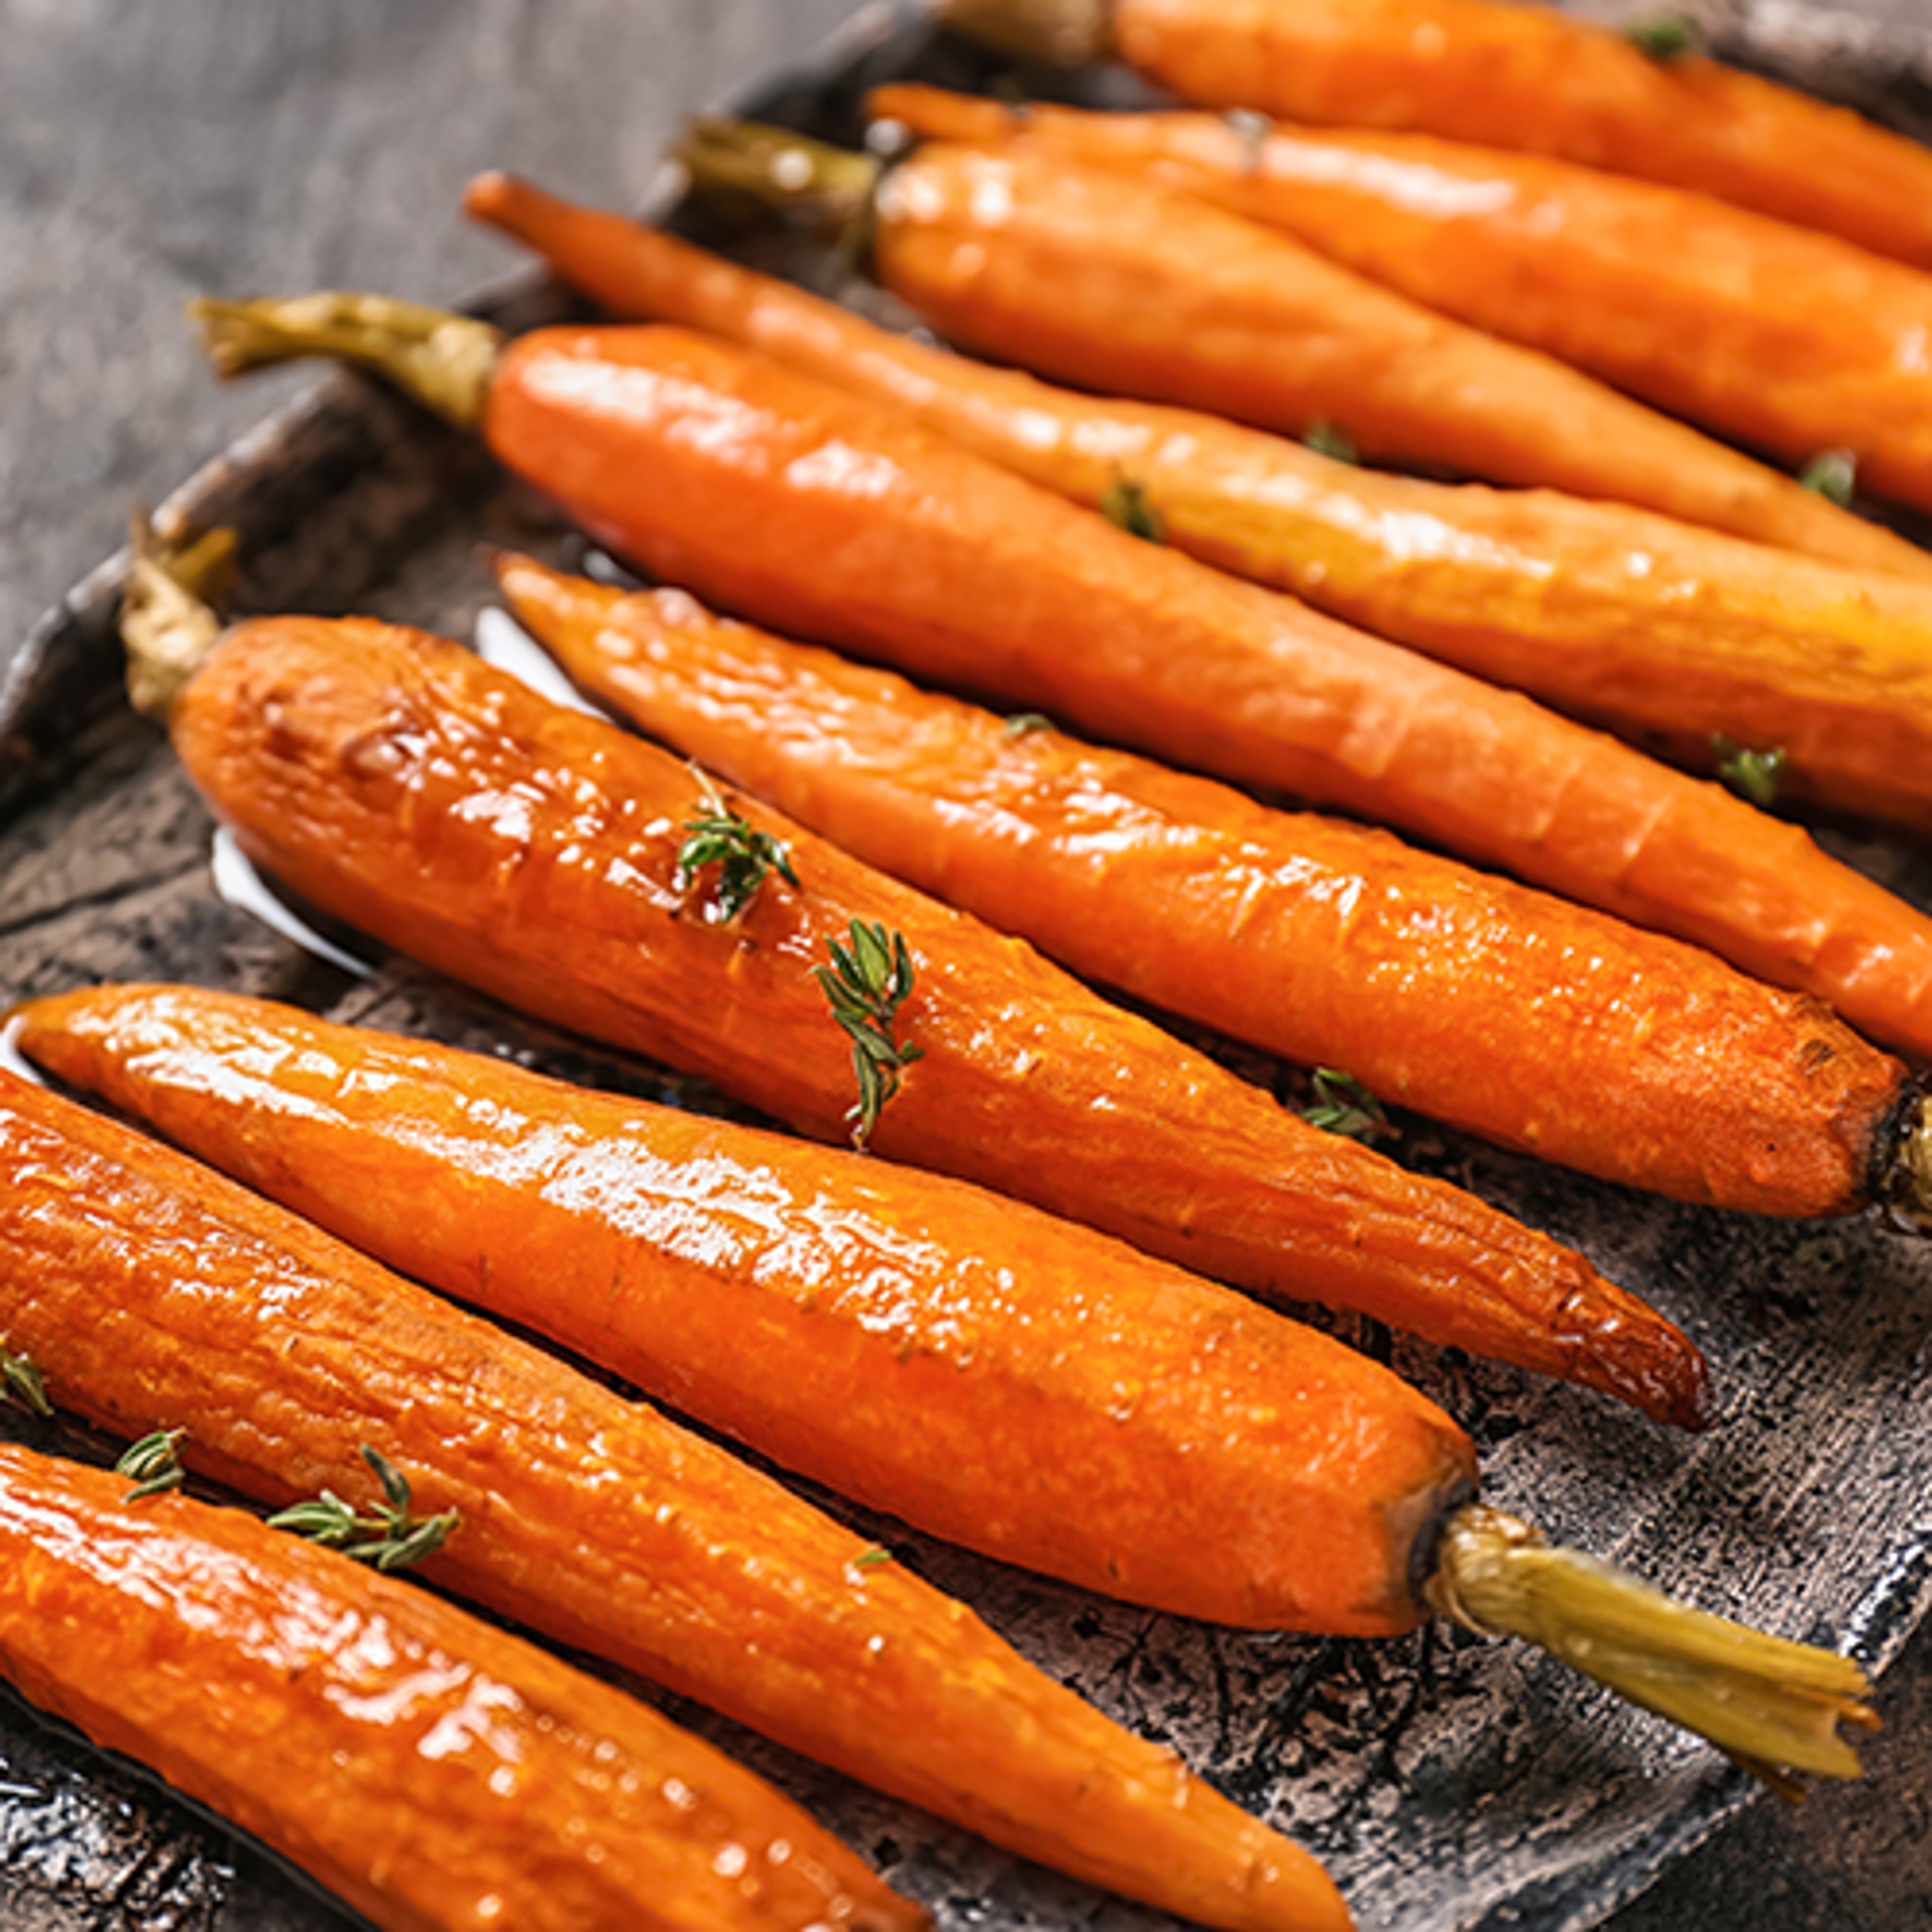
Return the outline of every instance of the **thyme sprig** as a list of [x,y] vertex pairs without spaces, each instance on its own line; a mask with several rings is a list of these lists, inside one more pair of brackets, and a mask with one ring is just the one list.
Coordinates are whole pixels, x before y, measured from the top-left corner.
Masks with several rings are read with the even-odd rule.
[[1165,523],[1149,500],[1145,484],[1141,480],[1124,476],[1118,477],[1102,495],[1099,508],[1108,520],[1126,533],[1157,544],[1165,541]]
[[1353,438],[1343,427],[1324,418],[1310,423],[1300,439],[1305,446],[1316,454],[1334,461],[1354,465],[1360,462],[1358,448]]
[[678,850],[675,886],[681,895],[689,895],[698,874],[708,866],[717,868],[715,892],[705,908],[704,917],[712,923],[731,924],[754,901],[772,872],[796,889],[800,885],[786,842],[772,834],[754,829],[743,818],[732,812],[708,776],[694,765],[691,770],[700,790],[702,809],[682,824],[685,837]]
[[1768,809],[1774,803],[1788,754],[1783,747],[1759,750],[1743,746],[1726,736],[1715,734],[1711,741],[1718,777],[1730,790],[1755,806]]
[[849,1036],[859,1099],[846,1118],[854,1124],[853,1144],[864,1149],[884,1106],[897,1094],[904,1070],[923,1055],[919,1047],[898,1041],[894,1034],[899,1009],[914,988],[914,971],[904,935],[854,919],[849,925],[850,945],[828,938],[832,964],[814,968],[814,975],[826,994],[834,1018]]
[[155,1430],[131,1444],[114,1465],[114,1473],[131,1480],[135,1485],[122,1499],[128,1503],[180,1489],[185,1478],[178,1447],[187,1432],[184,1427]]
[[1301,1118],[1322,1130],[1366,1143],[1394,1135],[1396,1130],[1378,1101],[1358,1078],[1342,1070],[1320,1066],[1312,1075],[1316,1100],[1302,1112]]
[[406,1478],[379,1452],[364,1444],[359,1450],[382,1488],[384,1502],[365,1515],[326,1489],[318,1498],[291,1506],[268,1519],[270,1527],[290,1531],[386,1573],[410,1567],[439,1551],[460,1520],[454,1509],[420,1519],[412,1512],[410,1486]]
[[1629,22],[1624,28],[1624,35],[1636,49],[1650,59],[1666,65],[1681,61],[1702,50],[1702,35],[1696,20],[1683,14],[1666,14]]
[[0,1346],[0,1400],[11,1400],[43,1418],[52,1418],[54,1412],[47,1396],[41,1372],[28,1357]]
[[1007,716],[1002,722],[1002,736],[1010,740],[1054,729],[1052,721],[1046,714],[1036,712],[1024,712]]
[[1831,448],[1820,452],[1804,464],[1797,474],[1799,485],[1818,494],[1840,508],[1850,507],[1856,488],[1857,460],[1855,452],[1846,448]]

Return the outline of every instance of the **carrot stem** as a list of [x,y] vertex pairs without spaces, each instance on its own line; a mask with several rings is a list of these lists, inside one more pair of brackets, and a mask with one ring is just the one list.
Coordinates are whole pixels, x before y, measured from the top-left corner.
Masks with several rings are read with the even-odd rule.
[[1110,30],[1111,0],[940,0],[936,10],[941,26],[1011,57],[1068,68],[1078,68],[1106,57],[1112,50]]

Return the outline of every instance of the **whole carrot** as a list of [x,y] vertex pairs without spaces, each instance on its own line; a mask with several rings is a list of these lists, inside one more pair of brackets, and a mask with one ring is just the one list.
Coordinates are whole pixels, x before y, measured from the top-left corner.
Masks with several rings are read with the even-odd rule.
[[[9,1351],[32,1360],[51,1400],[122,1436],[183,1427],[185,1462],[243,1494],[280,1505],[326,1488],[351,1500],[372,1487],[362,1453],[370,1448],[407,1478],[425,1512],[457,1509],[461,1523],[424,1574],[528,1628],[622,1665],[1021,1853],[1203,1923],[1228,1928],[1344,1928],[1347,1911],[1314,1862],[1190,1777],[1178,1758],[1132,1737],[1025,1663],[969,1612],[777,1484],[697,1437],[400,1277],[188,1159],[9,1075],[0,1080],[0,1328]],[[1445,1417],[1433,1427],[1456,1484],[1466,1455]]]
[[1706,953],[1402,845],[1380,832],[1262,807],[1243,794],[1040,728],[1018,732],[983,710],[921,692],[898,678],[710,616],[683,592],[626,593],[509,557],[497,569],[512,607],[578,681],[653,734],[866,860],[1028,940],[1078,974],[1306,1065],[1345,1066],[1377,1095],[1537,1155],[1626,1184],[1747,1211],[1812,1216],[1861,1205],[1901,1118],[1919,1104],[1904,1070],[1808,999],[1744,978]]
[[1343,430],[1366,460],[1635,505],[1759,542],[1879,568],[1910,547],[1774,470],[1542,353],[1496,340],[1328,260],[1282,232],[1112,166],[1087,166],[1023,138],[985,146],[925,142],[892,165],[754,125],[700,121],[676,150],[700,188],[723,188],[793,200],[821,181],[834,206],[862,206],[870,267],[878,280],[950,340],[1042,375],[1113,394],[1184,405],[1299,437],[1323,424]]
[[0,1443],[0,1671],[30,1699],[261,1838],[386,1932],[458,1932],[494,1922],[536,1932],[808,1932],[808,1928],[914,1928],[928,1923],[794,1802],[641,1703],[430,1594],[233,1510],[163,1494],[130,1502],[130,1480]]
[[[538,331],[504,349],[474,406],[492,448],[603,540],[698,595],[781,629],[854,647],[922,676],[1045,710],[1084,730],[1242,782],[1377,818],[1568,896],[1703,946],[1754,976],[1826,999],[1855,1027],[1888,1046],[1932,1054],[1932,922],[1821,850],[1799,830],[1534,705],[1127,534],[886,410],[796,376],[756,356],[675,328],[650,328]],[[332,330],[328,310],[250,309],[226,345],[238,362],[309,351],[334,339],[380,356],[353,297],[354,330]]]
[[1256,110],[1318,124],[1416,130],[1562,157],[1596,168],[1689,188],[1923,266],[1932,266],[1932,155],[1916,142],[1787,86],[1716,64],[1674,38],[1623,32],[1544,5],[1472,0],[944,0],[947,22],[1070,65],[1114,52],[1168,92],[1205,108]]
[[1064,109],[1013,110],[932,88],[902,86],[874,95],[872,110],[926,136],[998,140],[1002,130],[1091,164],[1124,165],[1271,226],[1441,313],[1558,358],[1678,415],[1798,464],[1831,448],[1855,456],[1859,478],[1876,491],[1922,508],[1932,506],[1932,273],[1872,256],[1855,245],[1682,190],[1624,178],[1574,164],[1414,135],[1238,129],[1208,114],[1097,114]]
[[[780,818],[732,798],[710,801],[686,766],[610,725],[549,704],[454,644],[368,622],[281,619],[233,631],[173,706],[174,742],[202,794],[260,863],[307,898],[425,962],[530,1012],[706,1078],[778,1119],[828,1141],[851,1130],[858,1053],[902,1048],[897,1090],[864,1123],[880,1152],[1016,1196],[1211,1275],[1269,1293],[1373,1312],[1428,1334],[1605,1388],[1660,1415],[1695,1425],[1707,1412],[1702,1360],[1672,1325],[1598,1276],[1581,1258],[1464,1194],[1301,1122],[1255,1088],[1090,992],[1028,948],[890,880]],[[833,945],[902,944],[913,984],[849,1038],[820,980]],[[776,871],[727,919],[712,870],[689,871],[687,852],[708,826],[746,851],[785,855],[796,886]]]
[[[736,341],[808,376],[906,410],[941,434],[1076,500],[1119,514],[1131,489],[1169,543],[1237,574],[1292,592],[1318,608],[1710,770],[1717,742],[1782,754],[1778,794],[1932,831],[1932,600],[1924,587],[1833,567],[1617,506],[1534,492],[1443,485],[1376,472],[1204,415],[1082,396],[889,332],[852,312],[618,215],[573,206],[515,178],[494,173],[471,183],[466,208],[537,250],[558,273],[620,317],[670,321]],[[1932,556],[1899,548],[1932,580]]]
[[[111,1430],[185,1426],[188,1460],[256,1496],[341,1477],[360,1445],[423,1484],[424,1507],[458,1507],[461,1526],[431,1562],[445,1580],[541,1630],[638,1667],[1014,1848],[1195,1920],[1232,1928],[1345,1927],[1347,1911],[1312,1860],[1022,1662],[970,1616],[761,1478],[189,1161],[8,1075],[0,1078],[0,1255],[8,1368]],[[1339,1538],[1327,1562],[1375,1570],[1373,1627],[1402,1628],[1436,1611],[1490,1635],[1526,1635],[1640,1703],[1702,1732],[1782,1789],[1792,1772],[1857,1775],[1840,1723],[1874,1724],[1856,1662],[1696,1612],[1469,1499],[1474,1451],[1455,1424],[1392,1376],[1364,1362],[1351,1372],[1360,1394],[1296,1479],[1346,1490],[1377,1467],[1388,1478],[1364,1537]],[[1112,1490],[1136,1480],[1138,1409],[1101,1418],[1058,1402],[1046,1426]],[[1144,1405],[1180,1404],[1217,1343],[1196,1362],[1170,1359]],[[984,1496],[986,1508],[1028,1510],[1046,1472],[1028,1460],[1018,1494]],[[1203,1410],[1195,1439],[1240,1438],[1225,1414]],[[1264,1518],[1273,1480],[1262,1453],[1252,1510]],[[1169,1524],[1199,1559],[1198,1526]]]

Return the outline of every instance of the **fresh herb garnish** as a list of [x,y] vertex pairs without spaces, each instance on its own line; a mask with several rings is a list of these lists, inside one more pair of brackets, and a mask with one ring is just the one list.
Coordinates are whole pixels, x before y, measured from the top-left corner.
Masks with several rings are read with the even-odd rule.
[[1365,1143],[1394,1134],[1395,1130],[1378,1100],[1356,1077],[1340,1069],[1325,1067],[1316,1069],[1312,1076],[1316,1101],[1303,1112],[1300,1118],[1320,1130]]
[[269,1526],[292,1532],[385,1572],[394,1571],[423,1561],[439,1550],[459,1520],[454,1509],[426,1518],[416,1518],[411,1511],[410,1486],[406,1478],[380,1453],[364,1444],[360,1452],[382,1487],[385,1502],[369,1514],[362,1514],[328,1490],[316,1499],[297,1504],[268,1518]]
[[894,1561],[892,1552],[884,1546],[875,1544],[867,1548],[850,1559],[849,1568],[866,1571]]
[[1008,740],[1054,729],[1052,721],[1044,713],[1030,712],[1010,715],[1003,720],[1002,735]]
[[1336,424],[1319,419],[1309,425],[1300,440],[1306,448],[1329,460],[1353,465],[1360,461],[1358,448],[1349,433]]
[[1787,754],[1783,748],[1760,751],[1747,748],[1725,736],[1717,734],[1711,740],[1718,778],[1734,792],[1758,807],[1768,808],[1774,803]]
[[1130,535],[1157,544],[1165,541],[1165,522],[1149,502],[1144,484],[1140,480],[1123,476],[1116,479],[1103,494],[1100,507],[1103,515],[1112,523]]
[[1665,14],[1628,23],[1623,30],[1626,37],[1636,50],[1652,60],[1668,65],[1700,51],[1702,35],[1696,20],[1682,14]]
[[10,1399],[43,1418],[51,1418],[54,1412],[45,1392],[44,1380],[38,1369],[27,1356],[0,1346],[0,1399]]
[[680,894],[688,894],[699,872],[708,866],[717,867],[716,890],[705,910],[705,918],[715,923],[730,924],[751,904],[772,872],[796,888],[799,884],[785,842],[771,834],[755,830],[730,809],[706,773],[694,767],[692,768],[701,792],[704,809],[683,823],[685,838],[678,850],[676,884]]
[[904,939],[880,924],[867,925],[855,919],[850,922],[850,946],[828,938],[832,965],[814,968],[814,974],[826,994],[834,1017],[850,1039],[859,1100],[846,1117],[854,1124],[853,1144],[863,1149],[884,1105],[896,1094],[904,1069],[922,1056],[921,1049],[893,1037],[898,1009],[913,989],[914,973]]
[[1858,459],[1850,448],[1834,448],[1822,452],[1807,462],[1798,473],[1797,480],[1801,486],[1818,494],[1840,508],[1850,508],[1856,486]]
[[184,1428],[155,1430],[130,1445],[115,1464],[114,1473],[131,1480],[135,1485],[122,1499],[128,1503],[181,1488],[185,1477],[178,1446],[186,1434]]

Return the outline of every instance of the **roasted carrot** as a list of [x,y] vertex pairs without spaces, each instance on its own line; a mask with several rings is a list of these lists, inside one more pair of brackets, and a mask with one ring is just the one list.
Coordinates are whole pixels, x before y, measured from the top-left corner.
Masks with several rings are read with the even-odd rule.
[[165,1494],[130,1502],[128,1479],[0,1443],[0,1670],[32,1700],[257,1835],[387,1932],[456,1932],[497,1922],[527,1932],[807,1932],[807,1928],[914,1928],[928,1923],[790,1800],[644,1705],[427,1592],[230,1509]]
[[1618,1182],[1738,1210],[1810,1216],[1861,1205],[1900,1114],[1918,1105],[1904,1070],[1804,996],[1772,991],[1698,950],[1474,872],[1348,823],[1274,812],[1238,793],[1042,728],[1018,733],[985,710],[921,692],[901,679],[712,617],[682,592],[627,594],[512,557],[498,571],[512,608],[579,682],[659,738],[867,861],[1028,940],[1078,974],[1306,1065],[1345,1066],[1378,1095],[1516,1148]]
[[876,180],[864,230],[878,279],[950,340],[1043,375],[1117,395],[1178,404],[1298,436],[1323,422],[1341,428],[1366,459],[1633,504],[1760,542],[1879,568],[1910,547],[1779,472],[1552,358],[1456,323],[1324,258],[1286,235],[1113,167],[1088,166],[1023,138],[985,147],[928,142],[891,166],[778,130],[704,121],[677,149],[697,182],[735,188],[823,178],[842,205]]
[[[1334,460],[1301,445],[1202,415],[1082,396],[893,334],[844,309],[626,218],[566,203],[517,178],[496,173],[471,184],[466,208],[537,250],[559,274],[620,317],[675,322],[738,342],[807,376],[898,407],[983,456],[1095,508],[1136,485],[1169,542],[1220,567],[1294,592],[1321,609],[1710,770],[1714,740],[1784,753],[1778,793],[1932,832],[1932,598],[1924,587],[1838,568],[1619,506],[1535,492],[1438,485]],[[1932,558],[1912,550],[1922,574],[1932,580]]]
[[[1559,893],[1705,946],[1754,976],[1822,998],[1882,1044],[1932,1054],[1932,921],[1819,849],[1802,831],[1534,705],[1124,532],[886,410],[806,380],[750,354],[677,329],[651,328],[538,331],[505,349],[476,405],[492,448],[604,542],[710,601],[785,631],[858,648],[914,674],[1041,709],[1088,732],[1245,783],[1380,819]],[[302,353],[333,338],[324,310],[289,316],[272,304],[250,311],[232,349],[241,358]]]
[[1786,86],[1725,67],[1688,50],[1673,58],[1647,52],[1630,35],[1547,6],[1474,0],[1116,0],[1102,10],[1087,0],[944,0],[948,22],[1071,66],[1112,50],[1168,92],[1205,108],[1250,110],[1318,124],[1414,130],[1516,148],[1698,190],[1921,266],[1932,266],[1932,155],[1918,143]]
[[1858,478],[1876,491],[1922,508],[1932,508],[1932,272],[1875,256],[1850,244],[1679,189],[1626,179],[1577,164],[1418,136],[1274,128],[1251,134],[1208,114],[1103,114],[1048,108],[1020,111],[926,87],[897,87],[874,95],[873,110],[926,136],[987,140],[1016,134],[1089,164],[1122,165],[1274,228],[1442,314],[1560,358],[1681,416],[1796,463],[1838,447],[1856,458]]
[[[183,1426],[187,1463],[247,1496],[281,1504],[324,1486],[351,1498],[370,1486],[359,1450],[371,1447],[412,1482],[424,1512],[457,1508],[461,1524],[423,1574],[536,1631],[614,1660],[1022,1854],[1207,1924],[1229,1928],[1342,1928],[1347,1912],[1314,1862],[1190,1777],[1178,1759],[1128,1734],[1024,1661],[969,1612],[779,1486],[704,1441],[438,1298],[188,1159],[10,1075],[0,1081],[0,1267],[6,1346],[37,1364],[51,1400],[122,1436]],[[1440,1458],[1422,1479],[1466,1487],[1456,1431],[1418,1400],[1409,1412]]]
[[[187,1460],[246,1493],[271,1498],[344,1476],[370,1448],[422,1487],[423,1508],[456,1506],[463,1520],[432,1564],[443,1581],[554,1636],[628,1664],[1019,1850],[1204,1924],[1232,1928],[1345,1927],[1346,1908],[1309,1858],[1190,1777],[1177,1758],[1126,1734],[1022,1662],[971,1616],[763,1478],[185,1158],[8,1074],[0,1077],[0,1279],[8,1284],[4,1346],[57,1400],[120,1433],[185,1426]],[[1342,1538],[1325,1563],[1369,1562],[1379,1627],[1398,1630],[1436,1611],[1486,1634],[1526,1636],[1648,1708],[1692,1727],[1782,1787],[1792,1772],[1857,1775],[1840,1723],[1874,1724],[1856,1662],[1698,1613],[1468,1498],[1473,1452],[1456,1425],[1391,1376],[1364,1362],[1350,1372],[1363,1395],[1302,1477],[1347,1490],[1375,1466],[1391,1479],[1366,1538]],[[1048,1425],[1112,1492],[1132,1482],[1138,1420],[1059,1406]],[[1025,1511],[1046,1472],[1037,1460],[1016,1466],[1023,1490],[983,1502]],[[1256,1517],[1284,1472],[1255,1457]],[[1145,1402],[1189,1400],[1172,1362]],[[1199,1439],[1242,1443],[1222,1415],[1203,1412]],[[1200,1561],[1199,1527],[1179,1519],[1166,1526]]]
[[845,1138],[855,1088],[850,1048],[812,973],[856,925],[898,934],[908,946],[916,982],[899,1013],[902,1040],[922,1053],[875,1122],[871,1143],[884,1154],[993,1186],[1214,1276],[1266,1292],[1371,1312],[1429,1335],[1603,1388],[1665,1418],[1695,1425],[1706,1413],[1702,1360],[1672,1325],[1598,1276],[1580,1257],[1458,1191],[1306,1125],[1248,1083],[1092,993],[1027,948],[891,880],[774,815],[730,800],[748,828],[787,847],[800,890],[774,877],[735,920],[706,918],[706,887],[680,879],[685,826],[704,802],[698,781],[679,761],[604,723],[549,704],[455,645],[369,623],[284,619],[240,626],[175,704],[174,740],[202,795],[266,868],[308,898],[417,958],[535,1013],[706,1077],[780,1120],[826,1140]]

